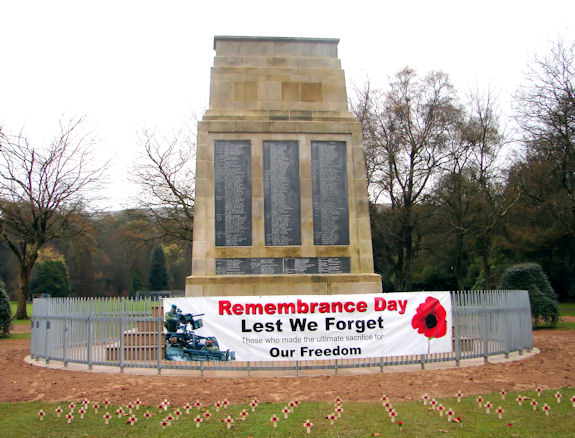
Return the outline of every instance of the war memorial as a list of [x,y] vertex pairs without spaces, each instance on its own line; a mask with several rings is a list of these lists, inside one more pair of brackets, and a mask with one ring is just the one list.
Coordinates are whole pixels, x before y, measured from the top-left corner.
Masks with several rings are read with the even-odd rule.
[[192,267],[192,275],[186,280],[186,296],[372,293],[381,292],[381,277],[374,273],[364,158],[360,125],[348,110],[345,78],[337,53],[338,39],[280,38],[216,36],[214,40],[215,57],[212,69],[209,108],[198,125],[196,187]]

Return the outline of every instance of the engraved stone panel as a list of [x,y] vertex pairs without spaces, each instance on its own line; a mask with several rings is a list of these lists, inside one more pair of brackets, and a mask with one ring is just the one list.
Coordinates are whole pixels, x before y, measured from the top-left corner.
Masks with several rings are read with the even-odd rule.
[[346,142],[340,141],[311,141],[311,155],[313,211],[313,232],[315,245],[349,245],[349,208],[348,204],[347,187]]
[[265,239],[265,246],[278,246],[301,245],[300,179],[299,174],[299,149],[297,141],[263,141],[264,207]]
[[310,257],[308,258],[216,258],[216,275],[250,275],[273,274],[341,274],[350,272],[350,257]]
[[312,257],[308,258],[286,258],[284,262],[284,268],[286,274],[318,274],[318,269],[317,258]]
[[250,275],[273,274],[283,274],[283,260],[280,258],[224,258],[226,259],[216,258],[216,275]]
[[249,140],[216,140],[214,146],[214,175],[215,209],[215,246],[252,246],[252,212],[251,189],[251,153]]
[[350,271],[350,258],[346,257],[325,257],[321,258],[318,258],[318,274],[326,274],[349,273]]

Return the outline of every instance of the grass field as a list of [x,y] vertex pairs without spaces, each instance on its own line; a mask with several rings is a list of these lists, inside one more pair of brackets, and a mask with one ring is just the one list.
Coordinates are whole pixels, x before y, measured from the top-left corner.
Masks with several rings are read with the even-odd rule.
[[[570,401],[575,392],[574,388],[561,388],[562,402],[558,404],[555,398],[556,391],[543,391],[541,398],[537,397],[535,390],[520,394],[531,398],[520,406],[516,400],[518,393],[509,393],[503,401],[499,393],[485,395],[483,400],[490,400],[493,406],[489,415],[484,407],[480,408],[475,397],[464,397],[459,404],[456,398],[436,399],[437,403],[454,410],[454,418],[461,417],[462,423],[449,423],[446,415],[440,416],[438,410],[432,410],[420,400],[404,402],[389,401],[397,413],[396,422],[392,423],[387,410],[380,401],[365,403],[347,403],[342,400],[343,414],[332,426],[325,417],[335,412],[335,404],[310,402],[301,402],[285,420],[282,411],[286,404],[260,403],[253,414],[249,405],[231,405],[227,410],[216,412],[210,401],[209,411],[213,414],[211,420],[195,428],[194,417],[205,412],[205,407],[200,411],[191,408],[189,415],[180,407],[171,407],[165,412],[160,412],[156,406],[142,407],[134,413],[137,419],[133,426],[128,425],[127,406],[122,407],[127,413],[120,418],[114,414],[118,406],[102,409],[96,414],[91,404],[84,417],[80,420],[79,407],[81,400],[77,401],[73,420],[69,425],[65,417],[70,410],[67,403],[56,404],[34,403],[0,404],[0,437],[99,437],[120,436],[172,437],[189,436],[208,437],[245,436],[262,437],[300,437],[307,436],[338,437],[393,437],[400,433],[405,436],[434,437],[447,433],[451,436],[509,437],[514,436],[545,437],[563,437],[571,435],[575,429],[575,409]],[[183,416],[164,429],[160,423],[169,414],[175,416],[176,408],[181,410]],[[234,419],[233,427],[228,429],[223,421],[230,414]],[[310,436],[303,425],[308,418],[313,423]],[[240,413],[244,409],[249,413],[245,421],[240,421]],[[103,418],[104,412],[110,412],[111,418],[106,426]],[[499,420],[496,410],[500,406],[504,409],[503,418]],[[550,407],[550,415],[546,416],[542,408],[546,402]],[[270,420],[274,414],[279,418],[276,429]],[[56,417],[55,410],[60,405],[63,411],[60,418]],[[42,409],[46,414],[43,421],[39,420],[38,412]],[[530,405],[532,399],[539,403],[535,412]],[[143,416],[147,410],[153,414],[149,420]],[[403,423],[400,431],[399,420]]]
[[568,322],[561,318],[565,316],[575,316],[575,303],[560,303],[559,307],[560,317],[559,323],[557,324],[556,329],[567,330],[575,330],[575,322]]
[[560,303],[559,307],[560,315],[563,316],[575,316],[575,303]]
[[[30,320],[19,320],[13,319],[13,324],[18,325],[25,325],[30,324]],[[10,301],[10,304],[12,315],[15,315],[17,307],[17,302],[15,301]],[[32,313],[32,303],[27,303],[26,307],[27,309],[27,313],[28,317],[30,317]]]

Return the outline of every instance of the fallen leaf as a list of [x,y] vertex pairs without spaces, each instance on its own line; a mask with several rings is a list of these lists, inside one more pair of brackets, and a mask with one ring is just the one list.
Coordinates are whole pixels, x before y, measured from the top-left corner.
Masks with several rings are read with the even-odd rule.
[[375,437],[379,437],[382,435],[379,433],[373,433],[372,436]]

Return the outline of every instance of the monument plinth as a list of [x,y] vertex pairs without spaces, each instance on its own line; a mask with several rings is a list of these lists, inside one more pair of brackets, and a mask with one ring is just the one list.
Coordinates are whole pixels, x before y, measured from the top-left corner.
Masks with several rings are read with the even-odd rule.
[[186,296],[370,293],[381,292],[381,277],[374,273],[364,158],[360,125],[348,110],[344,72],[337,57],[338,39],[279,38],[215,36],[214,43],[216,54],[212,70],[209,108],[198,125],[195,211],[192,264],[192,275],[186,279]]

